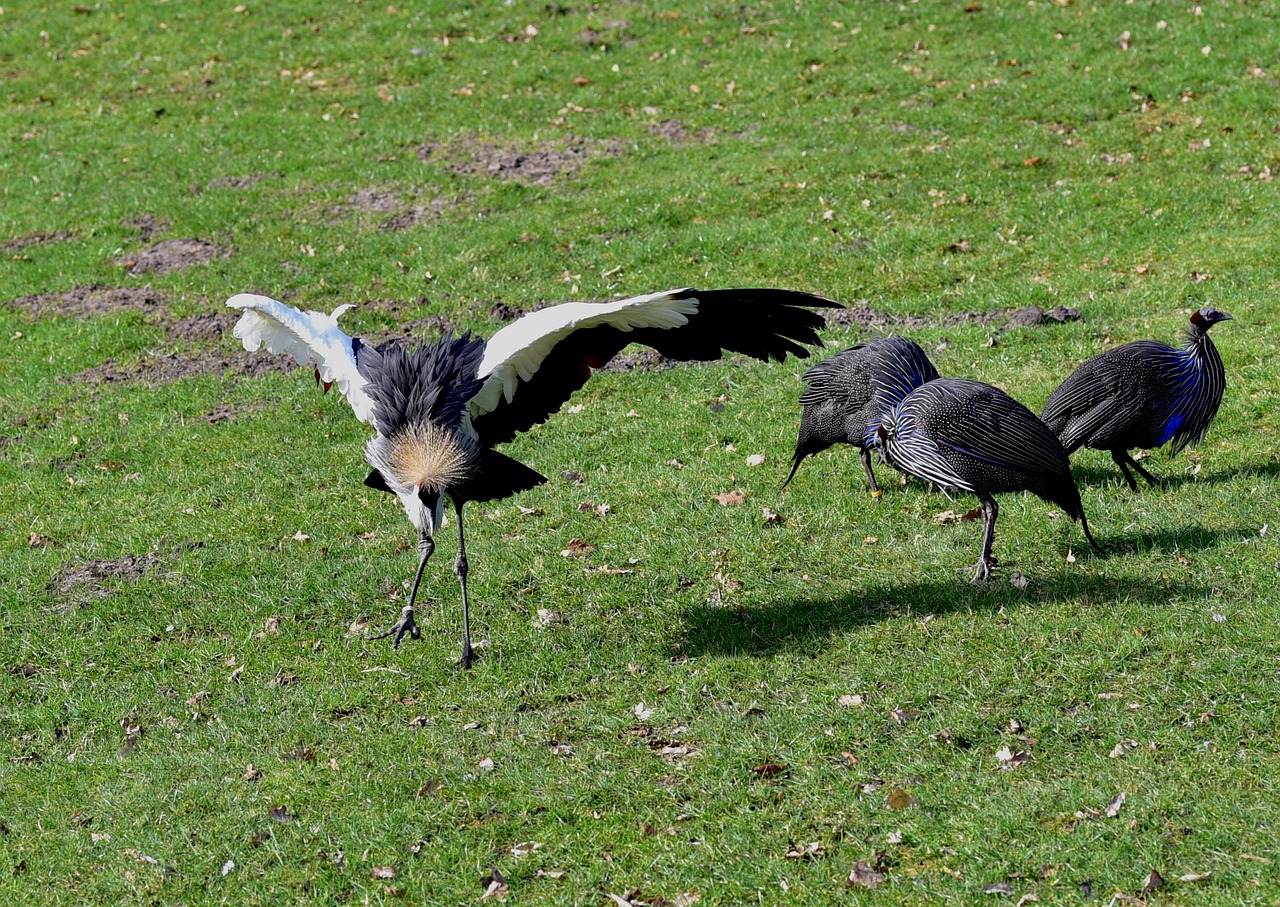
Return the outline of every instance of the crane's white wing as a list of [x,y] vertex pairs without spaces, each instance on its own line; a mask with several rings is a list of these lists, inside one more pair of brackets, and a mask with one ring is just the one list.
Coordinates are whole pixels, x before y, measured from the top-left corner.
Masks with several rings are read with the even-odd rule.
[[478,373],[483,382],[481,389],[468,403],[468,412],[473,419],[493,411],[501,401],[512,402],[520,381],[529,381],[558,343],[574,332],[606,325],[626,333],[638,328],[668,329],[683,326],[698,309],[698,300],[690,295],[692,289],[678,289],[605,303],[572,302],[554,306],[526,315],[500,330],[489,339]]
[[234,336],[241,340],[246,350],[253,352],[264,346],[271,353],[288,353],[301,365],[314,364],[322,381],[336,383],[361,422],[373,424],[373,403],[364,390],[366,382],[358,371],[352,339],[338,327],[337,318],[354,305],[341,305],[328,315],[314,311],[303,311],[265,296],[239,293],[228,300],[227,306],[244,312],[234,328]]

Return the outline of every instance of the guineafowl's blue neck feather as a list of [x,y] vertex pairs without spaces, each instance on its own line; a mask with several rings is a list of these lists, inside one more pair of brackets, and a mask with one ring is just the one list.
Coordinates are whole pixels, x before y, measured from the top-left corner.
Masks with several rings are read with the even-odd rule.
[[1206,330],[1193,322],[1186,330],[1184,348],[1172,350],[1173,365],[1166,421],[1156,447],[1172,440],[1171,456],[1189,444],[1195,444],[1203,437],[1215,415],[1221,400],[1225,386],[1225,372],[1219,355]]

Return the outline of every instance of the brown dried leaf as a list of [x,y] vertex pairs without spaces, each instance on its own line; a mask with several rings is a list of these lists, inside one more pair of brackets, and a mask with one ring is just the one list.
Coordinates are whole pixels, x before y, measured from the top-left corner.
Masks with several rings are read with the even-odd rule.
[[291,822],[295,819],[294,815],[289,813],[287,806],[283,805],[279,805],[271,808],[268,815],[272,820],[283,823]]
[[906,809],[911,807],[917,805],[918,801],[914,796],[904,789],[900,787],[896,787],[886,798],[886,804],[890,809],[899,810]]
[[262,773],[251,763],[249,763],[243,776],[243,780],[248,781],[255,781],[259,779]]
[[899,707],[891,711],[891,716],[897,724],[904,725],[920,717],[919,713]]
[[752,771],[756,774],[759,779],[769,779],[789,773],[789,765],[781,763],[765,763],[753,767]]
[[391,867],[373,867],[371,871],[371,878],[388,880],[395,877],[395,870]]
[[1146,896],[1157,888],[1164,884],[1164,880],[1157,870],[1152,869],[1145,881],[1141,893],[1142,896]]
[[784,856],[785,859],[794,860],[809,860],[824,857],[826,853],[820,842],[815,841],[804,845],[797,845],[790,841],[788,849]]
[[860,887],[870,889],[875,889],[884,881],[885,877],[882,873],[876,871],[871,865],[864,861],[858,861],[853,865],[845,884],[850,887]]
[[565,548],[560,553],[561,557],[566,557],[578,555],[583,556],[589,554],[595,549],[595,545],[586,543],[580,538],[573,538],[567,544]]
[[784,521],[782,515],[765,506],[761,507],[764,525],[771,525],[780,524]]
[[28,546],[34,548],[41,547],[49,543],[49,537],[39,534],[34,531],[30,533],[28,540]]
[[745,497],[744,493],[738,490],[710,496],[726,507],[741,505],[745,502]]

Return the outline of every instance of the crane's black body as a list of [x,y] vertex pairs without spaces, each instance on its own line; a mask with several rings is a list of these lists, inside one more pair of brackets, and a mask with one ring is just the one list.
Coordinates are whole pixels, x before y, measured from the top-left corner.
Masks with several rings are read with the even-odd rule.
[[876,431],[884,414],[917,387],[938,377],[938,372],[920,346],[903,337],[883,337],[864,341],[810,368],[803,376],[806,387],[799,400],[803,410],[790,473],[784,486],[790,482],[804,459],[838,443],[850,444],[858,448],[873,496],[881,494],[871,464],[871,450],[878,445]]
[[1058,436],[1069,455],[1082,446],[1109,452],[1132,490],[1138,489],[1129,466],[1154,486],[1159,481],[1127,453],[1134,448],[1151,449],[1170,443],[1170,457],[1201,440],[1216,415],[1225,389],[1225,369],[1208,332],[1213,324],[1232,317],[1208,305],[1192,314],[1182,349],[1158,341],[1144,340],[1124,344],[1085,361],[1048,397],[1041,418]]
[[1071,473],[1067,454],[1055,435],[1027,408],[994,386],[968,379],[938,378],[912,391],[882,421],[877,432],[886,458],[893,467],[922,480],[934,483],[949,493],[962,490],[975,494],[983,505],[984,529],[982,552],[973,576],[974,582],[988,578],[994,563],[992,548],[998,507],[993,494],[1026,490],[1062,508],[1072,519],[1078,519],[1091,546],[1100,551],[1089,530],[1079,492]]

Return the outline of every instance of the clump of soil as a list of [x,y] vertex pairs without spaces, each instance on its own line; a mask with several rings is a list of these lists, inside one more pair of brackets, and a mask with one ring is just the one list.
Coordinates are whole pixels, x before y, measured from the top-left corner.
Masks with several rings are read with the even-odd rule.
[[57,315],[69,317],[86,317],[115,314],[124,311],[159,311],[164,302],[163,296],[157,291],[148,287],[132,287],[128,288],[106,287],[96,284],[90,284],[75,287],[64,292],[55,292],[15,298],[8,303],[12,306],[25,310],[34,317]]
[[273,173],[269,174],[259,174],[241,177],[226,176],[217,178],[206,184],[206,189],[226,189],[239,190],[249,188],[266,179],[276,179],[283,178],[283,173]]
[[668,358],[661,355],[652,349],[644,349],[639,351],[620,354],[616,356],[605,365],[602,371],[618,373],[645,372],[662,372],[683,365],[681,361]]
[[234,421],[243,414],[261,411],[269,407],[268,401],[256,401],[251,403],[244,403],[220,404],[211,411],[203,415],[204,420],[210,424],[217,424]]
[[473,135],[448,143],[429,141],[418,147],[418,157],[425,162],[442,161],[445,169],[453,173],[492,176],[504,181],[511,181],[534,185],[549,185],[556,176],[573,172],[590,159],[599,156],[615,156],[622,153],[626,144],[619,140],[596,140],[569,136],[555,145],[548,144],[532,149],[513,148],[486,142]]
[[146,213],[121,220],[121,224],[138,230],[143,242],[149,242],[154,236],[170,227],[171,222],[168,218],[158,217],[152,214]]
[[157,567],[161,560],[153,553],[141,554],[128,554],[115,558],[75,563],[64,563],[49,584],[52,590],[62,594],[77,591],[90,597],[105,598],[110,594],[112,581],[135,581],[143,577],[147,571]]
[[233,327],[238,317],[234,312],[197,313],[174,321],[168,326],[169,337],[176,341],[201,342],[218,342]]
[[230,248],[197,238],[164,240],[117,259],[113,263],[124,268],[131,275],[146,273],[166,273],[209,262],[216,258],[227,257],[233,252]]
[[18,251],[24,249],[67,241],[72,239],[76,235],[69,231],[54,231],[52,232],[35,232],[11,238],[0,243],[0,251]]
[[168,383],[188,377],[212,374],[231,374],[244,377],[254,377],[277,372],[288,372],[298,367],[291,356],[254,353],[229,354],[214,352],[171,353],[145,358],[136,362],[123,364],[110,357],[100,365],[59,379],[65,383],[92,384],[111,384],[143,381],[152,385]]
[[452,331],[455,337],[462,333],[447,319],[440,315],[434,314],[421,318],[412,320],[390,332],[377,334],[363,339],[375,345],[393,341],[403,346],[415,348],[425,343],[433,342],[446,331]]
[[942,326],[951,327],[966,324],[993,325],[1001,327],[1027,327],[1081,320],[1080,310],[1070,307],[1056,306],[1047,310],[1034,306],[1024,308],[953,312],[930,316],[915,314],[889,313],[869,308],[848,308],[826,315],[827,325],[870,327],[889,327],[911,329]]
[[503,302],[499,301],[492,304],[488,311],[488,317],[492,320],[504,323],[515,320],[527,313],[524,309],[510,305]]

